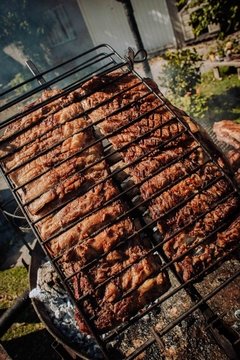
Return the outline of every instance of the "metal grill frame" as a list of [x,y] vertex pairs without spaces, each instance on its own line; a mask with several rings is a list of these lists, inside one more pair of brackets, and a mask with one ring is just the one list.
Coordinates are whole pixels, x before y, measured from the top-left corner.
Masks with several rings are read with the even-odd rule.
[[[91,267],[108,254],[105,253],[84,266],[77,272],[68,277],[65,276],[57,262],[63,254],[54,258],[50,256],[46,246],[52,239],[66,231],[93,213],[99,211],[101,207],[71,223],[43,242],[35,224],[64,206],[79,196],[79,194],[57,207],[34,222],[30,220],[25,208],[33,199],[23,204],[17,191],[50,170],[47,170],[24,184],[15,187],[8,175],[26,163],[22,163],[9,171],[5,171],[1,163],[0,165],[1,173],[6,180],[21,210],[26,218],[32,230],[45,253],[50,259],[72,301],[76,306],[102,351],[106,359],[111,359],[111,351],[108,347],[109,342],[113,340],[130,326],[179,291],[185,289],[195,303],[192,307],[157,333],[153,328],[153,336],[125,359],[129,360],[135,358],[154,343],[159,344],[159,339],[189,315],[199,308],[208,321],[208,325],[210,329],[212,324],[222,323],[221,318],[214,314],[206,302],[240,275],[240,270],[234,274],[211,292],[205,296],[201,296],[194,286],[194,283],[234,253],[239,246],[233,248],[221,258],[216,260],[190,280],[184,282],[174,269],[173,264],[180,260],[198,246],[227,226],[227,223],[221,223],[216,229],[195,245],[190,247],[187,251],[173,260],[169,260],[161,249],[163,244],[194,223],[198,221],[233,194],[240,193],[239,189],[233,178],[232,174],[218,165],[217,159],[219,152],[215,149],[215,157],[198,136],[180,119],[178,114],[171,108],[162,95],[155,92],[133,68],[133,58],[122,58],[110,45],[102,44],[51,69],[41,73],[14,87],[3,92],[0,96],[8,95],[26,84],[39,80],[45,75],[53,72],[58,68],[82,58],[86,55],[92,54],[90,60],[85,61],[49,81],[41,82],[41,85],[12,100],[1,107],[0,111],[4,111],[59,82],[81,70],[87,69],[107,59],[109,63],[105,65],[63,88],[63,93],[56,95],[29,109],[25,110],[10,117],[0,124],[0,130],[28,114],[80,87],[82,83],[92,78],[93,75],[104,75],[113,71],[128,69],[122,76],[131,73],[138,77],[139,83],[144,83],[150,92],[142,97],[118,109],[116,113],[120,112],[127,108],[132,106],[143,98],[153,94],[160,100],[162,104],[137,117],[127,124],[121,127],[109,135],[99,137],[91,144],[58,163],[57,166],[84,151],[88,148],[118,133],[123,129],[134,124],[142,118],[153,113],[157,108],[164,107],[173,117],[163,124],[152,129],[121,148],[110,153],[78,172],[82,173],[99,162],[109,158],[114,154],[117,154],[132,143],[137,142],[175,119],[182,125],[184,130],[159,145],[158,150],[162,148],[167,144],[187,132],[195,140],[198,145],[194,148],[180,156],[175,158],[166,165],[162,166],[141,182],[121,191],[118,195],[102,206],[104,207],[124,196],[135,188],[139,188],[140,185],[174,163],[184,159],[200,147],[202,147],[208,159],[204,164],[198,166],[194,170],[152,195],[149,199],[142,201],[136,205],[130,204],[129,210],[113,221],[116,222],[128,215],[139,218],[139,207],[144,206],[150,201],[174,185],[192,174],[211,161],[218,167],[222,175],[210,182],[199,190],[200,193],[216,182],[221,178],[226,178],[232,190],[225,196],[207,210],[163,241],[155,243],[153,233],[153,228],[158,222],[159,218],[148,223],[142,218],[142,227],[126,239],[129,240],[142,232],[152,236],[153,247],[148,253],[130,265],[103,282],[97,288],[104,285],[150,254],[157,250],[165,261],[159,272],[168,269],[175,275],[180,282],[179,286],[163,296],[146,309],[135,315],[127,322],[119,326],[103,337],[99,333],[92,321],[86,314],[81,303],[86,300],[87,295],[82,296],[79,300],[76,300],[69,282],[76,274]],[[132,165],[156,150],[155,149],[143,155],[132,162],[112,172],[105,178],[96,183],[92,187],[111,178],[116,183],[115,176],[126,168]],[[0,141],[0,145],[42,121],[42,118],[24,129],[18,131],[5,140]],[[195,193],[160,216],[165,216],[193,198]],[[38,154],[25,162],[27,163],[59,145],[61,141]],[[113,222],[92,233],[91,238],[112,224]],[[78,115],[77,117],[87,115],[95,107]],[[117,93],[105,102],[110,102],[121,93]],[[94,126],[105,120],[105,117],[95,122]],[[123,241],[114,246],[110,251],[122,245]],[[88,125],[78,132],[82,132],[93,125]],[[237,336],[234,343],[239,344]],[[124,297],[132,292],[125,292]],[[37,138],[44,136],[45,133],[38,136]],[[9,154],[0,159],[4,160]],[[95,51],[100,51],[96,56]],[[131,89],[121,91],[123,93]],[[102,106],[104,102],[96,106]],[[120,78],[111,82],[119,81]],[[17,147],[16,152],[21,149]],[[233,333],[233,337],[238,335]],[[98,90],[94,89],[93,93]]]

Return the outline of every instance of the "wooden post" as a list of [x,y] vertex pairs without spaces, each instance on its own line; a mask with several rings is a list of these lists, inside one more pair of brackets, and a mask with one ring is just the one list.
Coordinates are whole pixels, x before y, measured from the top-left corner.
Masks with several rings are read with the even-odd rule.
[[237,68],[238,79],[240,80],[240,67]]
[[218,66],[213,68],[213,72],[215,79],[219,80],[223,79],[220,77],[219,67]]

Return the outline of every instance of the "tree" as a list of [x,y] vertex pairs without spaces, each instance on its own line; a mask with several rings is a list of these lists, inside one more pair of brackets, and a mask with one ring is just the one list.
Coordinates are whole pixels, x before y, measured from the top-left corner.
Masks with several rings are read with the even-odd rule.
[[31,57],[37,65],[42,64],[46,64],[45,53],[44,54],[45,48],[43,50],[44,28],[41,19],[41,13],[38,9],[38,2],[34,2],[30,0],[0,0],[0,39],[1,49],[4,49],[8,45],[12,44],[22,49],[24,53]]
[[[190,14],[190,23],[193,28],[195,35],[199,36],[208,25],[212,23],[219,23],[221,28],[221,35],[223,36],[227,34],[240,29],[240,0],[210,0],[206,1],[198,0],[193,0],[188,4],[189,8],[197,8]],[[179,0],[179,4],[183,3],[186,0]]]

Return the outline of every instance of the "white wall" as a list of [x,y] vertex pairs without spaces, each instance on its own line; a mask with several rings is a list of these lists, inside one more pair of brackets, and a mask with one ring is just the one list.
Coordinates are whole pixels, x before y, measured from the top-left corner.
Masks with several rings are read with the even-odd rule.
[[[112,46],[122,55],[129,46],[136,48],[134,39],[129,26],[123,5],[115,0],[77,0],[94,44],[108,43]],[[166,4],[166,0],[132,0],[135,15],[145,48],[149,52],[156,51],[176,44],[176,42]]]

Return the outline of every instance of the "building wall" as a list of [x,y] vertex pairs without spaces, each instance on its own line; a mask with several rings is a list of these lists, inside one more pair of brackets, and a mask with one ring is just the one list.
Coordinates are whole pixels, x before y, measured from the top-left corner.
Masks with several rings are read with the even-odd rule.
[[[127,18],[125,13],[123,4],[115,0],[77,0],[86,24],[93,42],[96,45],[103,43],[107,43],[113,46],[122,56],[129,46],[136,48],[134,39],[129,26]],[[135,16],[144,45],[146,50],[150,53],[156,52],[162,49],[177,45],[166,2],[166,0],[132,0],[132,5],[134,9]]]

